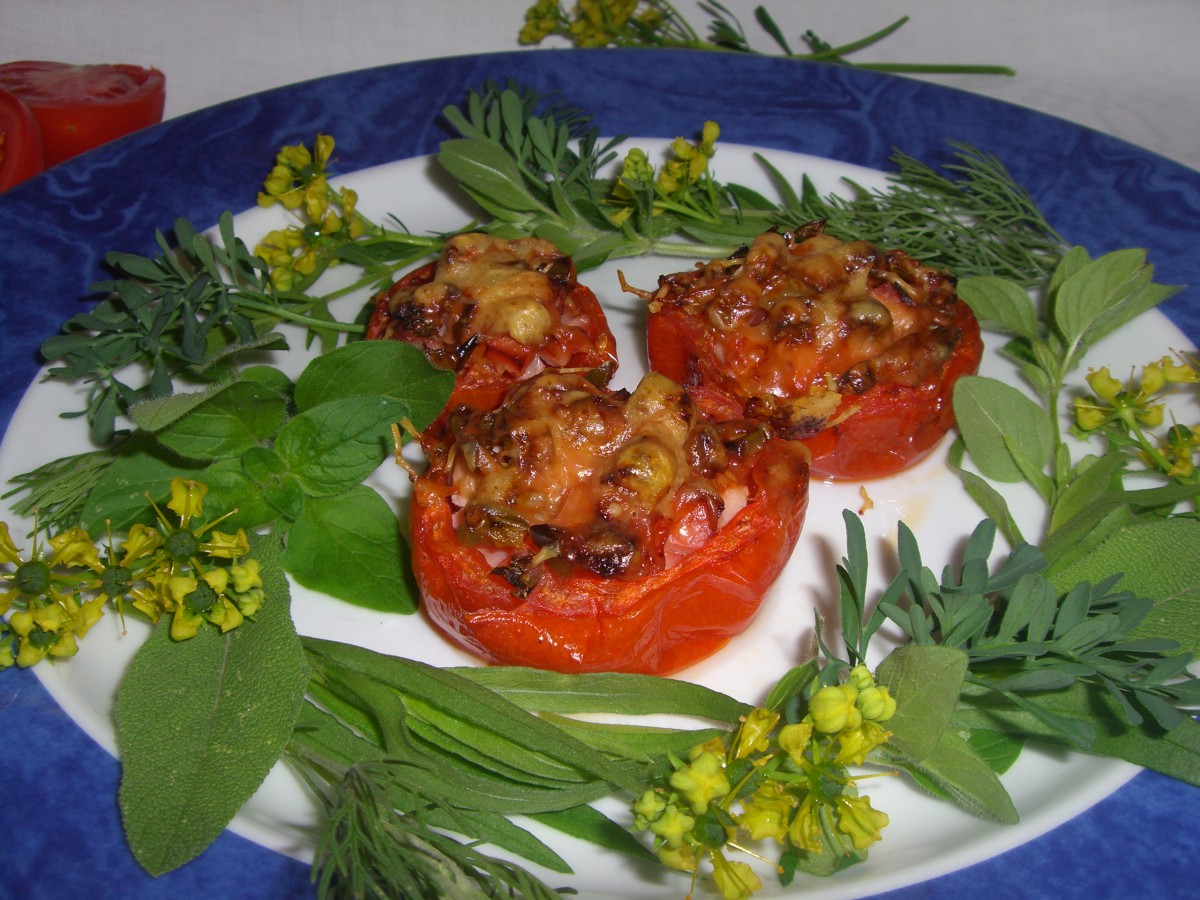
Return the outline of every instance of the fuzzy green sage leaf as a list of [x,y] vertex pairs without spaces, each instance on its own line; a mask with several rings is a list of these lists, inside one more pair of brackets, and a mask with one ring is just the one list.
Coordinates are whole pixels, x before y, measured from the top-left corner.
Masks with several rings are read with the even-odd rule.
[[256,619],[223,636],[214,629],[203,629],[194,638],[176,643],[168,637],[170,622],[164,617],[135,657],[119,689],[114,711],[123,772],[119,796],[126,834],[133,853],[144,868],[155,876],[179,867],[207,848],[259,786],[291,735],[309,678],[309,670],[291,621],[286,581],[266,540],[255,542],[252,551],[260,563],[267,599]]

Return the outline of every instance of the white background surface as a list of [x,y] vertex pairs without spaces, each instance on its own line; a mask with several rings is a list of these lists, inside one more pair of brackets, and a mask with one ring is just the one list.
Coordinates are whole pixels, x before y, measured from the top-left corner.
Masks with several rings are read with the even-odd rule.
[[[1200,170],[1200,0],[836,0],[722,0],[739,17],[754,47],[773,52],[774,45],[753,19],[753,8],[763,2],[797,49],[807,28],[834,44],[857,40],[907,14],[911,20],[894,35],[852,57],[861,62],[995,63],[1016,68],[1016,77],[972,75],[919,76],[1045,112],[1112,134]],[[269,88],[351,69],[433,57],[520,49],[516,38],[531,0],[85,0],[0,0],[0,60],[47,59],[73,62],[126,62],[159,67],[167,77],[166,115],[170,117]],[[709,19],[696,0],[677,0],[677,7],[703,35]],[[550,39],[542,47],[566,47],[562,39]]]

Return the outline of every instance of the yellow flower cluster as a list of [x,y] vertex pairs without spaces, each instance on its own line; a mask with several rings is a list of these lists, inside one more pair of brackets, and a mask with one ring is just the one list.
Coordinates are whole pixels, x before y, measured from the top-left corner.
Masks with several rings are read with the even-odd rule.
[[575,46],[583,48],[646,42],[662,27],[666,19],[663,9],[653,0],[578,0],[569,15],[558,0],[538,0],[526,10],[523,26],[517,38],[522,45],[535,45],[552,35],[564,37]]
[[671,208],[692,205],[692,193],[708,175],[708,165],[715,152],[715,145],[720,133],[719,125],[714,121],[706,121],[703,125],[700,142],[694,144],[679,136],[671,144],[672,156],[656,171],[645,151],[639,148],[631,148],[622,162],[622,170],[607,199],[607,203],[615,208],[607,214],[614,223],[620,224],[628,219],[637,210],[641,196],[651,190],[653,194],[650,215],[656,215]]
[[197,526],[206,489],[202,483],[175,478],[167,508],[174,513],[177,524],[155,507],[158,520],[155,527],[134,524],[117,551],[110,547],[103,557],[94,540],[81,528],[73,527],[40,543],[36,529],[28,558],[16,547],[6,523],[0,523],[0,612],[11,614],[6,625],[0,625],[0,669],[15,664],[26,668],[44,659],[70,657],[78,652],[78,642],[112,605],[122,612],[126,602],[153,622],[165,615],[171,616],[170,634],[175,641],[193,637],[207,620],[225,633],[255,614],[266,599],[258,561],[249,557],[249,540],[243,529],[231,534],[214,529],[218,521]]
[[303,145],[289,145],[281,149],[258,197],[258,205],[268,207],[278,203],[298,217],[301,224],[270,231],[256,247],[255,253],[266,261],[273,286],[282,291],[299,290],[328,266],[336,264],[337,259],[332,251],[341,244],[355,240],[367,233],[370,224],[356,211],[357,193],[351,189],[343,187],[336,191],[329,185],[327,169],[335,144],[331,135],[317,134],[312,150]]
[[1175,422],[1158,438],[1148,432],[1165,424],[1165,394],[1181,385],[1200,385],[1200,361],[1189,355],[1183,355],[1180,362],[1166,357],[1144,366],[1136,388],[1132,379],[1126,384],[1115,378],[1107,367],[1091,371],[1086,379],[1093,396],[1076,397],[1074,403],[1075,424],[1082,433],[1103,433],[1116,445],[1133,447],[1144,464],[1169,478],[1188,483],[1198,479],[1197,456],[1200,451],[1200,431]]
[[695,746],[663,783],[642,793],[633,804],[634,828],[653,834],[655,853],[665,865],[697,875],[705,859],[711,867],[714,884],[726,900],[743,900],[761,888],[761,880],[749,865],[726,857],[741,832],[753,840],[769,839],[796,852],[818,855],[864,850],[878,840],[889,819],[860,794],[846,766],[863,764],[869,752],[891,737],[882,725],[895,714],[896,702],[865,666],[856,666],[843,683],[818,688],[808,700],[806,715],[798,721],[783,723],[781,713],[761,707],[750,712],[727,742],[717,739]]

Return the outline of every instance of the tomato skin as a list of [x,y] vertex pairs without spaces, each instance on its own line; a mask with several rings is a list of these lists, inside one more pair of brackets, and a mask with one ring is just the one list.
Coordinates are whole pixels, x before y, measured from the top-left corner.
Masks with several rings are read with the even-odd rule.
[[0,193],[41,172],[44,167],[41,138],[37,123],[30,111],[16,95],[0,89]]
[[46,166],[52,166],[102,144],[161,121],[165,102],[165,78],[160,70],[130,65],[78,65],[41,61],[18,61],[0,65],[0,87],[18,95],[30,109],[40,128]]
[[565,575],[548,567],[537,587],[522,600],[480,553],[458,542],[444,485],[425,473],[418,479],[410,512],[414,570],[427,616],[452,640],[489,662],[571,672],[617,671],[664,675],[674,673],[714,653],[751,623],[769,588],[787,563],[801,531],[808,503],[807,455],[794,443],[775,440],[761,450],[752,479],[749,502],[703,546],[666,570],[637,580],[610,579],[575,572]]
[[[983,348],[978,321],[964,301],[956,303],[955,324],[963,334],[950,357],[931,377],[914,388],[898,384],[878,384],[862,394],[844,396],[837,414],[850,413],[843,421],[829,426],[803,441],[812,453],[812,474],[838,480],[862,480],[889,476],[915,464],[928,454],[955,425],[950,395],[958,378],[978,371]],[[745,415],[744,400],[724,376],[705,347],[705,329],[699,321],[676,308],[666,307],[649,315],[647,329],[650,366],[688,388],[699,407],[715,417],[734,418]]]
[[830,477],[845,480],[871,479],[894,474],[915,464],[927,455],[956,424],[952,404],[953,386],[961,376],[974,374],[979,368],[983,348],[978,321],[965,302],[958,301],[955,323],[962,332],[962,337],[951,356],[935,376],[915,387],[893,384],[880,384],[861,395],[844,398],[839,413],[854,408],[854,412],[843,421],[827,428],[805,442],[813,455],[813,471]]

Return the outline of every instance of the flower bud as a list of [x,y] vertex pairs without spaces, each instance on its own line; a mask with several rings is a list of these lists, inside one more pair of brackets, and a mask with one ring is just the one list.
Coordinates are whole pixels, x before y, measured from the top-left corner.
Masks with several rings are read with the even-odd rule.
[[892,717],[896,709],[895,699],[891,697],[887,688],[880,686],[872,686],[860,692],[857,699],[856,704],[864,719],[879,722],[884,721]]
[[661,815],[649,825],[649,830],[654,834],[663,839],[670,848],[678,848],[683,845],[685,837],[695,824],[695,819],[671,802],[665,809]]
[[861,714],[855,705],[858,692],[851,683],[833,686],[823,687],[814,694],[809,704],[809,713],[816,731],[827,734],[834,734],[844,729],[857,727],[861,722]]
[[848,683],[854,686],[860,692],[874,686],[875,682],[873,675],[865,665],[859,664],[854,667],[850,672],[847,679]]

